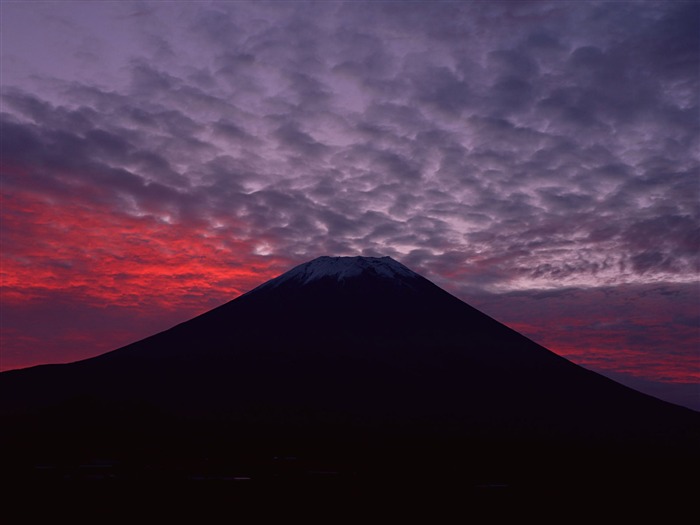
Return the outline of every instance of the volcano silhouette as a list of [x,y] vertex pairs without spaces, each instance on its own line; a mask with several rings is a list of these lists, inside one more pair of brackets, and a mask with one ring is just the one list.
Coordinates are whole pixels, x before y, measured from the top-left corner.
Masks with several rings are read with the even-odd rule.
[[149,338],[97,357],[65,365],[47,365],[0,374],[3,450],[13,473],[33,471],[37,464],[76,465],[107,457],[130,473],[159,472],[163,476],[195,476],[205,468],[262,477],[304,477],[323,471],[355,477],[428,473],[435,479],[500,480],[516,483],[534,479],[575,481],[602,471],[645,481],[690,473],[697,465],[700,414],[635,391],[566,360],[475,309],[389,257],[321,257],[296,267],[218,308]]

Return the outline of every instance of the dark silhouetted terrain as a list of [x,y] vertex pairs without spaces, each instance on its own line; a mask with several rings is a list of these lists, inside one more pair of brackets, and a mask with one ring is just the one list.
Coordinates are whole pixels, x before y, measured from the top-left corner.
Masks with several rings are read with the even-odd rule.
[[[220,307],[166,331],[101,356],[71,364],[43,366],[0,374],[3,475],[22,495],[46,489],[63,503],[91,492],[93,502],[117,490],[151,499],[153,487],[180,497],[234,506],[255,501],[330,509],[343,515],[359,509],[347,501],[383,501],[396,511],[409,503],[422,503],[428,515],[446,506],[519,506],[589,499],[589,506],[601,498],[622,501],[662,497],[677,509],[697,490],[700,414],[641,394],[561,358],[473,308],[390,258],[322,258],[308,262]],[[178,509],[171,498],[159,509]]]

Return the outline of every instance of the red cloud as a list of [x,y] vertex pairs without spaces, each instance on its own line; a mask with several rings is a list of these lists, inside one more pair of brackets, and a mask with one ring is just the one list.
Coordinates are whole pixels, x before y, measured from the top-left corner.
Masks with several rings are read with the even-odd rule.
[[[151,335],[139,318],[152,320],[151,330],[168,328],[167,320],[183,320],[180,315],[194,315],[229,300],[279,273],[289,263],[279,258],[253,256],[252,241],[231,238],[231,226],[217,233],[200,224],[170,224],[151,215],[134,216],[88,205],[79,199],[60,201],[26,192],[1,193],[2,227],[2,264],[1,269],[3,322],[2,341],[3,355],[2,369],[28,366],[44,362],[62,362],[78,356],[85,357],[114,348],[118,342],[128,343],[137,336]],[[84,313],[87,308],[97,309],[116,323],[113,328],[102,322],[93,332],[70,317],[66,310],[79,310]],[[33,329],[20,319],[23,315],[31,317],[40,309],[43,316],[36,319],[36,325]],[[62,323],[51,321],[56,316],[62,318]],[[51,310],[51,302],[61,310]],[[128,336],[132,322],[133,336]]]
[[521,333],[576,363],[601,372],[614,372],[660,382],[700,384],[700,357],[696,351],[700,342],[700,331],[692,313],[697,295],[696,285],[688,284],[669,285],[642,285],[584,290],[574,290],[539,298],[534,294],[509,294],[481,299],[474,304]]
[[146,297],[154,296],[164,306],[180,302],[186,297],[212,297],[231,298],[277,273],[273,266],[280,261],[248,256],[253,250],[252,242],[216,236],[204,228],[185,224],[173,225],[152,216],[137,217],[88,207],[77,201],[60,203],[32,195],[16,193],[10,196],[2,194],[3,246],[3,298],[11,302],[42,296],[48,291],[73,290],[76,294],[119,305],[140,306]]

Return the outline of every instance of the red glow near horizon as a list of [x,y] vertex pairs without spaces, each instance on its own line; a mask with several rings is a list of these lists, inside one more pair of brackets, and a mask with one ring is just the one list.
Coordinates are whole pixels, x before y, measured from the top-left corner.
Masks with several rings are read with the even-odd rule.
[[[229,231],[214,235],[202,225],[169,224],[150,216],[139,217],[88,206],[76,199],[65,201],[15,191],[1,194],[3,247],[1,268],[3,317],[1,370],[31,366],[48,362],[68,362],[111,350],[187,319],[234,298],[277,274],[287,263],[281,258],[252,256],[251,241],[233,239]],[[37,316],[34,326],[19,328],[6,323],[11,312],[17,318]],[[61,322],[57,318],[70,315],[81,317]]]
[[[598,320],[582,316],[578,321],[562,316],[559,320],[563,326],[558,329],[553,324],[535,325],[531,322],[512,322],[507,324],[512,328],[536,341],[550,350],[578,364],[595,370],[616,372],[663,382],[695,384],[700,382],[700,356],[691,349],[698,336],[689,329],[685,330],[672,324],[649,324],[646,328],[646,335],[651,341],[646,345],[634,344],[625,330],[609,327],[602,323],[593,330],[589,325],[594,322],[598,325]],[[668,352],[649,352],[650,345],[663,349],[673,349]],[[679,340],[684,341],[687,348],[677,348]],[[683,332],[680,337],[670,332],[679,330]],[[578,324],[578,330],[573,327],[574,321]]]
[[676,355],[669,359],[623,346],[618,346],[616,340],[611,340],[599,346],[589,346],[589,341],[581,341],[579,346],[561,341],[552,340],[548,343],[542,340],[542,344],[552,351],[572,361],[585,367],[601,371],[616,372],[662,382],[696,384],[700,382],[700,360],[699,356],[686,355],[682,356]]
[[77,297],[87,297],[111,304],[137,307],[147,302],[171,308],[193,301],[200,303],[202,298],[220,297],[230,299],[278,273],[272,266],[277,260],[250,256],[252,249],[250,241],[211,236],[203,227],[168,224],[151,216],[137,217],[89,208],[76,201],[60,203],[27,194],[15,194],[11,196],[2,195],[4,245],[13,247],[4,253],[2,266],[3,300],[9,302],[22,301],[43,296],[48,292],[69,290]]

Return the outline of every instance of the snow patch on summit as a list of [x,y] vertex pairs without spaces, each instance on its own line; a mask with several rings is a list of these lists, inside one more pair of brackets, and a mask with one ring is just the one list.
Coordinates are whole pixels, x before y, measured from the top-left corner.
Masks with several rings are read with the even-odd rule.
[[402,278],[415,278],[417,274],[390,257],[337,257],[323,256],[300,265],[272,280],[267,283],[274,286],[292,281],[307,284],[313,281],[330,277],[341,281],[367,273],[389,279]]

